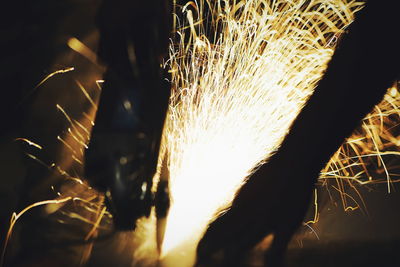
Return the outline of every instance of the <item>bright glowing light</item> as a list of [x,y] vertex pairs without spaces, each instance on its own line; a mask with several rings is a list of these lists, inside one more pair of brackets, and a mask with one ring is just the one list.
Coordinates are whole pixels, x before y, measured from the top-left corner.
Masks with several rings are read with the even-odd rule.
[[[173,45],[169,62],[171,70],[173,87],[170,107],[163,138],[161,153],[170,171],[170,189],[173,200],[167,223],[167,227],[162,249],[162,264],[166,266],[190,266],[194,259],[194,250],[206,226],[218,211],[228,206],[236,190],[253,170],[278,148],[291,123],[313,90],[333,52],[336,41],[362,4],[348,0],[274,0],[223,1],[214,0],[212,25],[219,24],[219,38],[214,42],[208,41],[204,34],[205,21],[200,6],[194,14],[186,8],[187,23],[179,26],[178,33],[180,40]],[[393,135],[393,128],[400,125],[400,97],[398,86],[394,85],[383,100],[332,158],[321,174],[321,184],[340,193],[344,210],[351,210],[365,207],[356,186],[369,183],[386,182],[394,171],[394,164],[389,164],[388,156],[399,156],[400,139]],[[63,164],[53,163],[48,165],[33,155],[28,156],[76,184],[66,184],[58,194],[60,199],[34,203],[18,214],[13,214],[7,237],[8,241],[18,218],[35,206],[47,205],[46,213],[64,212],[71,220],[80,220],[89,228],[82,240],[94,238],[100,228],[111,225],[111,215],[105,211],[102,197],[79,178],[70,175],[66,172],[75,163],[80,164],[93,122],[96,104],[82,85],[77,83],[91,107],[89,113],[83,112],[80,119],[71,118],[61,106],[56,107],[70,124],[69,130],[58,138],[65,146]],[[153,213],[149,218],[141,218],[137,223],[137,229],[120,240],[134,243],[134,261],[131,266],[154,266],[158,258],[155,217]],[[97,57],[76,39],[72,38],[67,43],[74,49],[95,62]],[[48,75],[35,89],[54,76],[74,70],[67,68]],[[316,198],[314,218],[304,224],[309,225],[318,222],[318,202]],[[25,138],[17,138],[40,150],[41,146]],[[74,210],[63,205],[74,199]],[[103,81],[97,80],[98,90]],[[82,208],[76,212],[77,202]],[[350,195],[349,190],[354,190],[355,195]]]
[[[247,1],[218,1],[212,6],[213,22],[218,24],[219,36],[212,44],[205,35],[201,3],[197,10],[197,16],[191,10],[185,9],[190,31],[177,30],[182,40],[176,48],[171,50],[172,96],[164,134],[161,155],[166,151],[170,177],[170,189],[172,200],[162,250],[162,255],[168,263],[168,257],[175,257],[174,266],[191,264],[194,259],[194,250],[206,226],[216,213],[229,205],[237,189],[254,169],[278,148],[290,125],[312,92],[321,77],[332,54],[335,41],[344,28],[352,21],[353,15],[362,5],[358,2],[353,1],[251,0]],[[180,259],[176,259],[174,249],[178,249]]]

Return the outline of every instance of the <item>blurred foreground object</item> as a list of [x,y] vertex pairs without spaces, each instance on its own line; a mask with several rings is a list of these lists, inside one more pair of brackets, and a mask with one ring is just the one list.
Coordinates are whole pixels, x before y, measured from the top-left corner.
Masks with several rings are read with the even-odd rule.
[[169,41],[170,27],[170,5],[168,1],[159,0],[153,1],[104,0],[99,10],[97,19],[100,32],[99,55],[107,67],[102,88],[101,97],[89,146],[86,152],[85,161],[85,175],[97,189],[105,193],[107,205],[114,218],[116,230],[129,230],[135,228],[135,221],[140,217],[149,216],[154,200],[152,191],[153,179],[156,169],[161,135],[169,98],[169,84],[166,80],[166,72],[161,68],[162,60],[166,55]]

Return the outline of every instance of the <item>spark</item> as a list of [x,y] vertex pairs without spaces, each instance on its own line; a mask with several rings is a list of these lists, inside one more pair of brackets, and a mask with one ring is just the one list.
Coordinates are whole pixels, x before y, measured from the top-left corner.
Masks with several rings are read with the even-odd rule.
[[18,219],[28,211],[32,209],[33,208],[45,205],[52,204],[58,204],[67,202],[73,199],[71,198],[73,197],[67,197],[65,198],[59,199],[47,200],[36,202],[28,206],[18,213],[13,213],[12,218],[11,216],[10,224],[6,237],[4,244],[1,258],[0,262],[0,266],[4,265],[3,264],[7,246],[9,241],[14,227]]
[[62,138],[63,137],[58,136],[57,135],[57,140],[58,140],[66,146],[64,147],[67,147],[72,153],[76,155],[76,151]]
[[56,108],[60,111],[62,112],[62,113],[70,124],[71,125],[73,125],[72,119],[70,117],[64,109],[58,104],[56,104]]
[[25,155],[26,155],[32,159],[37,162],[41,165],[49,169],[51,169],[51,167],[50,167],[41,160],[35,156],[29,153],[25,153]]
[[68,67],[63,69],[57,70],[49,74],[43,79],[32,89],[27,93],[19,103],[17,106],[22,106],[25,102],[37,89],[51,78],[56,75],[61,74],[67,73],[72,71],[76,68],[72,67]]
[[[76,136],[73,131],[72,132],[71,128],[68,128],[67,130],[71,137],[78,143],[86,149],[88,148],[88,147],[85,142],[85,140],[80,140],[83,139],[85,138],[77,131],[75,131],[77,134]],[[76,130],[76,127],[72,127],[75,129]],[[83,155],[83,152],[82,153]]]
[[[58,104],[56,104],[56,108],[62,113],[72,127],[73,130],[71,130],[70,126],[67,130],[71,137],[79,144],[84,148],[87,148],[87,143],[89,139],[84,137],[78,129],[77,125],[81,128],[83,127],[84,128],[81,123],[75,125],[74,121],[62,107]],[[75,152],[77,151],[73,150],[71,144],[66,144],[66,142],[63,142],[66,146],[70,148]],[[61,141],[62,141],[60,137],[56,137]],[[83,113],[84,116],[88,114]],[[82,149],[81,154],[83,154],[83,150]]]
[[68,40],[67,44],[71,49],[80,54],[86,58],[91,62],[96,65],[98,65],[97,55],[96,54],[93,50],[88,47],[78,39],[74,37],[73,37]]
[[16,138],[15,141],[22,141],[27,143],[28,145],[33,146],[39,149],[43,149],[43,147],[36,143],[28,139],[24,138]]
[[344,197],[342,198],[346,197],[353,201],[356,205],[356,207],[353,207],[348,205],[346,200],[344,198],[343,200],[344,206],[344,210],[346,211],[351,210],[353,211],[361,207],[359,203],[358,203],[356,199],[349,194],[345,192],[344,191],[344,190],[338,187],[334,186],[332,186],[336,191],[340,192],[340,195]]
[[77,162],[78,164],[83,165],[83,162],[75,156],[73,155],[70,156],[74,159],[73,160]]
[[86,133],[86,137],[85,140],[89,140],[90,136],[90,131],[86,128],[88,127],[83,126],[80,122],[74,119],[73,122],[77,125]]
[[53,72],[48,75],[41,81],[35,86],[33,90],[36,90],[38,88],[48,80],[54,76],[58,74],[63,74],[74,70],[76,68],[72,67],[68,67],[68,68],[58,70]]
[[89,121],[92,126],[96,125],[95,124],[93,120],[93,117],[88,114],[85,112],[83,112],[82,115]]
[[97,89],[100,91],[102,90],[102,85],[104,82],[104,80],[96,80]]
[[315,206],[314,213],[314,218],[311,220],[304,223],[303,225],[316,224],[319,220],[318,203],[318,198],[317,189],[314,189],[314,208]]
[[389,92],[390,96],[395,97],[397,96],[398,92],[397,88],[393,86],[393,87],[389,89]]
[[84,87],[79,81],[75,81],[78,86],[81,90],[84,95],[92,106],[94,110],[97,110],[97,104],[95,102]]
[[319,236],[315,230],[316,229],[314,229],[307,223],[303,223],[303,225],[309,228],[312,232],[313,234],[314,232],[314,234],[318,240],[320,240]]
[[101,221],[106,211],[106,207],[103,207],[101,210],[101,211],[95,223],[94,223],[92,228],[85,238],[85,240],[89,240],[91,236],[95,235],[96,230],[98,229]]

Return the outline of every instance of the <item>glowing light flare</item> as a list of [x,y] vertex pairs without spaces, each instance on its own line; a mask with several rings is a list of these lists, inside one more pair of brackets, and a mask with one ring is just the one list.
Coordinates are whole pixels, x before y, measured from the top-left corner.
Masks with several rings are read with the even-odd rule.
[[166,151],[170,178],[169,182],[172,202],[168,217],[162,251],[163,262],[170,262],[167,257],[176,257],[172,251],[179,247],[179,254],[185,255],[175,262],[175,266],[186,257],[187,261],[179,266],[189,266],[194,258],[194,250],[207,225],[217,212],[228,207],[237,189],[258,165],[278,148],[290,125],[313,91],[333,53],[334,40],[353,19],[353,15],[362,5],[357,1],[284,1],[252,0],[235,2],[218,1],[211,7],[214,23],[218,23],[219,37],[213,44],[206,38],[201,1],[197,9],[197,14],[187,11],[187,25],[182,25],[178,33],[181,38],[171,50],[170,65],[173,87],[160,156]]

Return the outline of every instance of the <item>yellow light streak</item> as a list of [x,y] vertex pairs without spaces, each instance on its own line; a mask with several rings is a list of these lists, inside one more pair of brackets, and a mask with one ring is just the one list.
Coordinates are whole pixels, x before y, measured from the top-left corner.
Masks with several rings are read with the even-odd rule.
[[97,60],[97,56],[95,52],[93,51],[78,39],[74,37],[73,37],[68,40],[67,44],[71,49],[80,54],[86,58],[93,63],[97,65],[98,64]]
[[16,138],[15,141],[22,141],[27,143],[28,145],[33,146],[39,149],[43,149],[43,147],[36,143],[28,139],[24,138]]
[[304,223],[307,224],[314,224],[318,222],[319,220],[318,203],[318,198],[317,189],[314,189],[314,218],[311,220]]
[[79,81],[75,80],[76,83],[81,90],[84,95],[89,102],[92,106],[94,110],[97,110],[97,105],[90,95],[89,94],[88,92],[84,87]]
[[354,207],[349,205],[348,206],[346,201],[346,206],[345,204],[344,209],[346,211],[351,210],[355,210],[361,207],[359,203],[357,202],[355,198],[350,195],[339,188],[334,186],[332,186],[335,190],[339,191],[342,196],[346,196],[352,200],[356,205],[356,207]]
[[63,69],[57,70],[49,74],[43,79],[31,90],[30,90],[20,102],[18,105],[19,106],[23,105],[26,100],[43,84],[48,81],[48,80],[54,76],[59,74],[63,74],[74,70],[74,67],[68,67]]
[[58,70],[53,72],[48,75],[41,81],[37,84],[33,90],[35,90],[43,84],[48,80],[54,76],[58,74],[63,74],[74,70],[74,67],[69,67],[67,68]]
[[93,226],[90,231],[86,236],[85,239],[86,241],[90,239],[93,235],[94,236],[99,227],[101,221],[106,211],[106,207],[103,207],[96,221],[93,225]]

